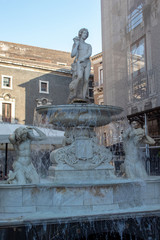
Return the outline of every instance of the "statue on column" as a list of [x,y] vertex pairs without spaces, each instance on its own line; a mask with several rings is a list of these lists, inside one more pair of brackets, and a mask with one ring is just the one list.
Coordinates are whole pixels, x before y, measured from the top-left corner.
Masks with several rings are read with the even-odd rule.
[[87,94],[89,77],[90,76],[91,64],[90,57],[92,54],[92,49],[91,45],[86,43],[85,41],[88,37],[89,33],[87,29],[83,28],[79,30],[78,37],[73,38],[74,43],[72,48],[71,57],[75,57],[73,64],[71,65],[72,69],[72,80],[69,86],[70,92],[69,99],[69,103],[79,102],[84,102],[84,103],[88,102],[87,97],[86,99]]

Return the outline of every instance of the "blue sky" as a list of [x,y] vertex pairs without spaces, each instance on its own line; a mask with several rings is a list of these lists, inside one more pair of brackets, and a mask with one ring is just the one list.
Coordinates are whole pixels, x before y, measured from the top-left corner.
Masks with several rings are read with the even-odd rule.
[[89,32],[89,38],[85,41],[92,45],[93,55],[101,52],[101,19],[100,0],[0,0],[1,11],[0,18],[0,40],[5,41],[24,44],[58,50],[66,51],[70,52],[72,47],[73,39],[78,33],[79,29],[83,27],[88,28]]

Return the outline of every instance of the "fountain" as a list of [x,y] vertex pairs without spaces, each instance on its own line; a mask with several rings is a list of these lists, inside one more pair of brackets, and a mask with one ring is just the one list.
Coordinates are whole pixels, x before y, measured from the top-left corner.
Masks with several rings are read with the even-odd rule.
[[[55,239],[102,239],[100,238],[89,238],[89,234],[98,233],[104,236],[113,237],[112,231],[119,233],[119,237],[112,239],[122,239],[124,234],[131,234],[131,231],[127,230],[130,219],[135,228],[144,218],[149,219],[154,219],[160,208],[160,178],[150,178],[146,175],[140,176],[136,176],[136,171],[131,177],[130,172],[133,167],[129,158],[130,154],[127,151],[127,163],[124,167],[127,174],[125,178],[120,178],[115,175],[114,167],[111,163],[112,157],[111,151],[103,146],[98,145],[94,131],[94,127],[106,125],[111,122],[111,117],[122,112],[122,108],[113,106],[100,106],[89,103],[86,97],[86,86],[90,71],[90,64],[91,46],[85,42],[89,32],[85,29],[80,29],[78,37],[74,38],[74,42],[72,50],[72,57],[76,57],[72,66],[73,77],[70,88],[69,104],[56,106],[42,106],[37,108],[38,119],[43,119],[43,123],[49,124],[56,128],[65,130],[65,138],[62,147],[53,151],[50,156],[52,164],[49,169],[48,177],[43,182],[38,180],[29,182],[11,182],[11,184],[0,184],[0,226],[24,226],[25,232],[29,234],[34,228],[36,232],[41,225],[41,231],[46,235],[49,230],[53,238]],[[147,143],[153,143],[152,139],[145,136],[143,129],[134,132],[136,139],[145,139]],[[150,239],[151,229],[152,224],[148,224],[145,230],[145,239]],[[129,144],[127,150],[132,151],[130,139],[134,130],[124,137]],[[136,146],[130,156],[137,154]],[[139,226],[139,231],[143,240],[143,235]],[[13,172],[16,177],[16,167]],[[74,231],[69,231],[76,226]],[[135,237],[135,231],[132,232]]]
[[43,119],[46,117],[53,126],[58,127],[63,129],[65,126],[65,142],[63,147],[52,152],[51,155],[51,161],[53,165],[49,169],[49,178],[55,182],[59,182],[69,183],[78,182],[91,183],[102,180],[102,181],[111,178],[115,178],[114,167],[110,164],[112,157],[111,151],[103,146],[98,145],[94,131],[94,127],[100,126],[108,124],[111,120],[111,116],[121,112],[123,110],[119,107],[107,106],[100,106],[92,104],[81,104],[77,103],[79,104],[75,104],[56,106],[49,106],[39,107],[37,110],[38,113],[43,115]]

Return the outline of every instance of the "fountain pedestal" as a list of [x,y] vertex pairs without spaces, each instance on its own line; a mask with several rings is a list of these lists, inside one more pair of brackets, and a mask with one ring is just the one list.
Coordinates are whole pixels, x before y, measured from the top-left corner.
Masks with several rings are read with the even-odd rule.
[[[104,147],[97,144],[95,136],[86,136],[88,131],[88,135],[92,135],[93,131],[90,129],[85,129],[77,131],[72,129],[70,132],[72,139],[68,138],[71,143],[63,147],[52,152],[50,156],[50,159],[53,165],[49,169],[49,178],[56,182],[70,183],[75,182],[85,182],[91,183],[94,181],[104,180],[108,178],[115,178],[114,172],[114,168],[109,162],[111,161],[112,157],[110,150]],[[72,132],[77,132],[75,133]]]
[[51,179],[55,182],[62,183],[71,183],[75,182],[86,183],[93,183],[93,181],[102,181],[106,180],[110,178],[115,178],[114,167],[110,163],[112,159],[112,155],[109,149],[103,146],[98,145],[96,137],[94,131],[94,127],[101,126],[108,124],[111,120],[111,116],[112,116],[121,112],[122,108],[110,106],[101,106],[93,104],[71,104],[69,105],[42,107],[37,108],[38,113],[42,115],[43,120],[47,121],[54,126],[62,129],[65,128],[65,141],[63,147],[52,152],[50,157],[52,165],[49,169],[49,179]]

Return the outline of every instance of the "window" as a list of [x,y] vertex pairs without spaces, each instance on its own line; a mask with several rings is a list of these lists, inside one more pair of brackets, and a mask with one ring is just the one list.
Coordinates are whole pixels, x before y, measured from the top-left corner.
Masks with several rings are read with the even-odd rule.
[[127,32],[129,32],[135,28],[141,23],[143,22],[143,4],[141,3],[138,7],[131,12],[128,17],[128,21]]
[[48,95],[49,91],[49,82],[47,81],[41,81],[40,79],[39,84],[39,92],[42,93],[47,93]]
[[93,98],[93,89],[90,88],[89,91],[89,97],[92,98]]
[[57,65],[66,66],[67,66],[67,63],[57,62]]
[[107,143],[107,134],[108,133],[104,132],[103,137],[103,144],[106,145]]
[[1,121],[6,122],[8,122],[15,123],[16,119],[15,118],[15,97],[12,97],[10,93],[2,93],[1,97],[0,98],[0,123]]
[[88,84],[89,88],[93,88],[93,81],[91,80],[90,79]]
[[137,76],[141,73],[145,71],[145,38],[143,37],[131,46],[131,71],[133,75],[133,77]]
[[12,89],[12,78],[13,77],[9,76],[2,75],[2,88]]
[[88,96],[91,101],[93,101],[93,81],[91,80],[89,80],[88,85]]
[[148,121],[148,131],[151,136],[158,136],[160,133],[159,127],[158,124],[158,120],[157,119],[153,119],[153,120]]
[[146,68],[145,49],[145,37],[143,37],[135,42],[131,47],[130,58],[130,66],[132,78],[132,91],[133,99],[136,100],[140,100],[145,98],[147,93],[147,77]]
[[147,94],[147,76],[143,78],[142,76],[138,76],[140,77],[136,77],[138,78],[134,80],[132,85],[133,93],[133,99],[136,100],[141,100],[146,98]]
[[11,122],[11,104],[7,103],[2,103],[2,121],[5,122]]
[[102,66],[98,68],[99,74],[99,86],[103,84],[103,70]]

